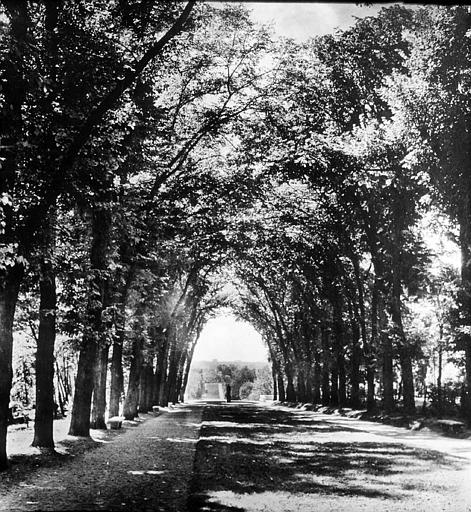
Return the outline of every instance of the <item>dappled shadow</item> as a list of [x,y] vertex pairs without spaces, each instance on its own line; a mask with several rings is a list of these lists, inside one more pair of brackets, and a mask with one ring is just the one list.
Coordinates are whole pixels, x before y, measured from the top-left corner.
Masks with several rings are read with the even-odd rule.
[[353,434],[366,437],[368,432],[337,425],[287,410],[270,409],[244,404],[245,405],[218,407],[210,404],[205,411],[201,433],[195,460],[195,474],[192,490],[197,503],[205,503],[193,510],[230,510],[210,499],[212,492],[229,491],[240,495],[251,493],[282,492],[401,500],[405,492],[424,486],[423,482],[413,482],[423,474],[429,472],[432,464],[443,469],[458,469],[458,460],[437,452],[409,447],[399,443],[377,442],[356,440]]
[[207,496],[203,494],[192,494],[189,498],[187,502],[187,510],[192,511],[196,511],[225,512],[244,512],[245,509],[234,506],[226,505],[221,504],[213,500]]
[[53,468],[57,469],[65,467],[71,462],[78,459],[82,455],[95,450],[109,443],[113,442],[115,438],[126,431],[122,428],[121,430],[93,431],[93,437],[81,437],[69,436],[56,443],[54,451],[47,450],[33,449],[31,453],[12,454],[9,458],[9,470],[0,473],[0,496],[7,491],[13,486],[18,484],[28,478],[34,477],[36,473],[43,469]]

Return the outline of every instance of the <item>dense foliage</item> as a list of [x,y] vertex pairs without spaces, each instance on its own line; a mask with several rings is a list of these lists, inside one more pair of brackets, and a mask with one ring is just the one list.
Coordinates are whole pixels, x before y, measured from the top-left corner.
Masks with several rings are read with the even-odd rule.
[[[183,400],[195,345],[207,319],[227,306],[261,333],[270,353],[271,375],[220,367],[221,378],[237,381],[237,395],[251,398],[274,391],[276,399],[406,411],[414,415],[418,390],[425,398],[429,387],[434,413],[455,413],[458,402],[465,419],[471,421],[471,150],[469,135],[471,17],[467,7],[383,8],[377,16],[360,19],[349,29],[302,43],[275,38],[267,28],[256,25],[243,5],[187,2],[2,0],[0,10],[0,167],[0,468],[7,467],[6,441],[10,399],[35,408],[35,446],[53,449],[52,424],[54,414],[71,414],[71,435],[88,435],[90,427],[106,428],[106,418],[121,414],[130,419],[154,406]],[[460,273],[446,258],[447,247],[458,247],[463,255]],[[449,383],[443,375],[448,358],[456,370]]]

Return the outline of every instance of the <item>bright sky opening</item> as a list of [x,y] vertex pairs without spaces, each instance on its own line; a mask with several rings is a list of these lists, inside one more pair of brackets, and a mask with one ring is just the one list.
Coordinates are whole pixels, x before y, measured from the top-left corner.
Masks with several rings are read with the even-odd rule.
[[205,326],[198,341],[193,358],[194,361],[206,361],[216,359],[219,361],[234,361],[238,360],[248,362],[262,362],[267,361],[267,349],[263,342],[260,334],[249,323],[241,321],[230,315],[224,315],[209,320]]
[[246,2],[247,7],[252,10],[252,18],[259,23],[269,24],[273,23],[274,30],[277,35],[292,38],[298,41],[304,41],[311,37],[331,33],[338,29],[344,29],[354,24],[356,17],[375,16],[381,8],[394,4],[382,4],[378,3],[367,6],[353,3],[322,3],[306,2],[302,3],[280,2]]

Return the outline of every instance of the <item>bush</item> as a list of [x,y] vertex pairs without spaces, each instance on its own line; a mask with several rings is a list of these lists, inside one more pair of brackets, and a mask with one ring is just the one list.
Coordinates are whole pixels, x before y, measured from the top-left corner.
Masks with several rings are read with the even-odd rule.
[[441,402],[441,408],[439,401],[438,389],[436,385],[431,385],[428,390],[428,396],[430,403],[430,409],[433,414],[456,414],[458,411],[457,399],[461,396],[462,384],[459,382],[447,381],[442,384]]
[[251,382],[246,382],[241,385],[239,392],[240,399],[247,399],[251,395],[253,387],[253,383]]

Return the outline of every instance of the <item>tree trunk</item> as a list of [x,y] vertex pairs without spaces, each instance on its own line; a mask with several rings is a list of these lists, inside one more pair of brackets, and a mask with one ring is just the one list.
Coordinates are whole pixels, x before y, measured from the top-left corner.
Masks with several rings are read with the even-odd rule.
[[182,388],[183,378],[183,370],[184,369],[180,368],[177,375],[176,394],[175,392],[176,399],[176,403],[183,402]]
[[154,375],[153,396],[153,400],[152,398],[153,405],[158,405],[160,401],[160,390],[161,376],[163,369],[163,346],[159,346],[156,355],[156,359]]
[[360,334],[359,328],[353,314],[351,314],[351,358],[350,362],[351,370],[351,391],[350,395],[351,403],[351,407],[355,408],[359,408],[361,404],[360,395],[360,365],[361,359]]
[[326,326],[322,324],[321,329],[322,360],[321,382],[322,394],[322,405],[328,405],[331,399],[330,382],[330,378],[331,356],[329,342],[329,332]]
[[175,339],[172,344],[172,346],[169,357],[168,371],[167,382],[167,401],[176,404],[176,384],[178,365],[178,360],[179,354],[177,348],[176,349],[177,340]]
[[287,384],[286,387],[286,400],[293,403],[297,401],[295,400],[297,399],[295,390],[294,385],[292,372],[291,368],[287,368],[286,371]]
[[[191,348],[187,357],[182,384],[182,389],[181,391],[182,397],[184,397],[186,390],[187,385],[191,366],[192,361],[194,352],[196,345],[196,341],[193,341]],[[182,398],[182,402],[183,400],[184,398]]]
[[372,319],[371,332],[371,343],[368,343],[366,324],[366,312],[364,294],[364,286],[361,274],[358,255],[353,254],[351,258],[353,264],[355,276],[356,287],[358,295],[358,302],[359,316],[358,320],[362,345],[362,351],[365,364],[366,374],[366,405],[368,411],[373,410],[375,406],[375,363],[373,355],[374,348],[377,346],[377,297],[373,295],[378,292],[377,286],[373,286],[373,292],[371,302],[371,315]]
[[[123,276],[122,274],[118,274],[114,281],[118,283],[117,287],[119,291],[117,294],[116,301],[119,305],[117,317],[115,323],[116,332],[113,341],[113,348],[110,372],[110,389],[109,412],[109,417],[119,416],[121,399],[124,392],[124,379],[122,359],[123,353],[123,345],[125,337],[126,312],[127,298],[135,277],[135,266],[131,265],[127,270],[124,276],[125,280],[124,284],[121,289],[119,284]],[[122,264],[128,256],[129,246],[123,242],[120,249]]]
[[161,354],[161,358],[159,366],[158,384],[159,394],[159,405],[166,407],[168,405],[167,384],[167,373],[169,354],[170,345],[172,342],[170,334],[169,335],[168,330],[163,339],[163,344]]
[[133,341],[132,346],[132,355],[128,386],[126,397],[123,408],[123,414],[126,420],[132,420],[138,416],[139,388],[140,375],[142,367],[142,354],[141,339],[139,334],[138,338]]
[[7,429],[9,413],[10,394],[12,382],[12,358],[13,336],[13,324],[20,283],[22,276],[22,269],[15,267],[9,271],[4,271],[0,278],[0,470],[5,470],[8,466],[6,447]]
[[95,371],[97,350],[97,342],[94,336],[83,335],[83,346],[80,351],[78,364],[77,375],[75,381],[75,389],[69,435],[88,437],[90,434],[90,422],[91,402],[95,375]]
[[[4,33],[9,49],[2,59],[2,98],[0,114],[1,135],[0,154],[1,169],[0,178],[0,194],[7,194],[14,199],[15,184],[18,171],[18,149],[23,137],[23,106],[26,95],[26,82],[24,74],[24,52],[28,28],[28,5],[26,1],[8,2],[8,8],[10,20],[8,33]],[[15,262],[13,267],[5,266],[0,272],[0,471],[8,467],[6,445],[12,375],[13,323],[20,285],[23,275],[23,266]],[[3,248],[13,247],[17,240],[17,226],[12,204],[2,204],[3,228],[0,233],[0,243]],[[19,254],[29,254],[23,250]],[[14,248],[13,257],[17,255]]]
[[139,385],[139,413],[145,413],[149,411],[152,406],[151,402],[152,392],[152,385],[153,377],[152,360],[147,360],[144,365],[141,372],[140,376]]
[[378,311],[379,297],[379,286],[377,277],[375,274],[371,296],[371,328],[370,341],[367,352],[365,355],[367,376],[367,410],[370,411],[376,407],[375,392],[375,383],[374,379],[375,371],[375,367],[373,353],[378,351],[379,343],[378,329],[379,321]]
[[147,375],[147,367],[148,366],[144,365],[141,370],[139,378],[139,394],[138,407],[139,413],[144,413],[148,412],[147,405],[147,395],[146,397],[147,391],[146,381]]
[[438,416],[441,417],[443,410],[443,402],[442,381],[443,359],[443,324],[440,324],[439,329],[439,333],[438,356],[438,364],[437,387],[437,400]]
[[101,429],[106,430],[107,428],[105,419],[106,405],[106,389],[108,365],[109,345],[105,344],[104,346],[100,346],[98,350],[98,354],[94,379],[93,403],[91,421],[90,427],[94,429]]
[[383,364],[382,373],[383,395],[383,407],[386,412],[390,412],[394,410],[394,384],[393,361],[393,349],[391,337],[386,331],[385,327],[387,322],[384,310],[382,308],[379,314],[379,325],[381,329],[381,340]]
[[306,402],[310,403],[314,403],[315,402],[314,395],[314,382],[315,378],[313,365],[312,361],[306,371]]
[[[47,225],[43,229],[43,244],[40,265],[40,279],[39,283],[40,293],[39,322],[35,368],[36,372],[36,403],[34,427],[34,435],[32,446],[53,450],[54,446],[53,432],[54,406],[54,350],[56,334],[56,309],[57,305],[55,273],[53,263],[55,241],[54,240],[54,231],[53,214],[49,214]],[[62,411],[64,406],[60,398],[60,390],[58,390],[59,405]]]
[[111,231],[111,214],[109,208],[95,208],[92,214],[92,242],[90,254],[91,270],[91,275],[89,287],[89,296],[86,315],[86,323],[79,358],[69,434],[76,436],[89,436],[90,422],[91,402],[95,379],[96,360],[100,341],[103,342],[103,332],[105,328],[102,318],[102,314],[106,305],[108,279],[105,275],[108,262],[108,254]]
[[[463,200],[462,209],[460,213],[460,236],[462,293],[461,310],[464,324],[468,329],[471,325],[471,177],[468,169],[466,177],[466,190],[463,194]],[[471,335],[467,334],[463,336],[465,363],[465,377],[461,405],[461,409],[468,425],[471,425]]]
[[321,401],[321,374],[322,370],[321,363],[321,353],[317,345],[314,350],[314,365],[313,388],[313,402],[318,405]]
[[333,383],[332,396],[335,392],[334,386],[338,383],[337,388],[337,398],[336,403],[341,407],[345,406],[346,400],[346,377],[345,366],[344,343],[343,337],[344,333],[342,313],[342,301],[339,290],[336,286],[333,304],[333,325],[335,360],[335,371],[337,374],[338,381],[336,382],[334,372],[332,372]]
[[306,395],[306,377],[301,365],[303,363],[297,362],[296,366],[298,367],[297,378],[297,401],[302,402],[307,402]]
[[273,399],[274,401],[278,401],[277,381],[276,372],[276,371],[272,369],[272,377],[273,395]]
[[152,411],[153,402],[152,400],[153,396],[154,378],[153,363],[153,359],[150,364],[147,368],[146,389],[147,387],[146,400],[146,407],[148,411]]
[[[410,348],[406,345],[402,345],[399,350],[401,369],[401,375],[403,387],[403,403],[405,412],[409,414],[413,414],[416,412],[415,399],[415,394],[413,376],[412,358],[411,357]],[[403,342],[407,344],[407,341]]]
[[[40,304],[38,337],[36,359],[36,403],[33,446],[53,450],[54,446],[53,436],[54,402],[54,349],[56,334],[56,286],[53,260],[55,248],[55,208],[50,208],[49,212],[44,216],[41,237],[40,284]],[[45,2],[45,22],[47,51],[45,62],[47,73],[49,91],[43,105],[43,113],[49,120],[44,135],[43,143],[48,149],[47,162],[42,161],[47,173],[56,164],[57,150],[54,121],[55,115],[52,104],[57,92],[56,76],[57,72],[57,37],[58,5],[54,2]],[[58,401],[62,413],[65,408],[58,388]]]
[[284,383],[283,375],[281,369],[280,369],[277,374],[277,376],[278,398],[280,402],[284,402],[286,401],[286,397]]
[[110,391],[109,414],[110,417],[119,416],[121,397],[124,391],[124,381],[122,359],[124,335],[124,325],[123,328],[119,330],[114,340],[110,373],[111,373]]
[[399,356],[401,367],[401,376],[403,387],[403,403],[405,412],[409,414],[414,414],[416,409],[415,406],[415,397],[413,377],[412,361],[410,352],[410,348],[407,341],[403,327],[401,305],[401,286],[399,278],[397,274],[398,270],[397,265],[393,270],[393,279],[391,309],[391,314],[395,333],[399,343]]
[[[65,415],[65,406],[67,402],[67,397],[66,386],[64,385],[64,381],[58,364],[56,359],[55,367],[56,371],[56,378],[58,394],[59,406],[62,417],[66,416]],[[37,415],[37,410],[36,413]]]

